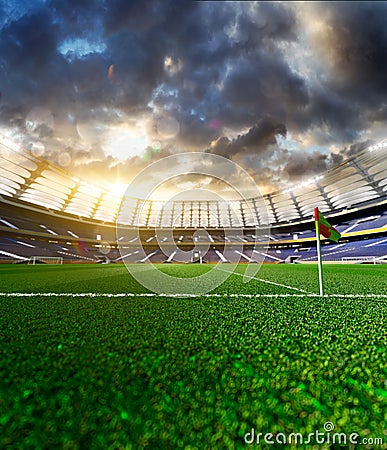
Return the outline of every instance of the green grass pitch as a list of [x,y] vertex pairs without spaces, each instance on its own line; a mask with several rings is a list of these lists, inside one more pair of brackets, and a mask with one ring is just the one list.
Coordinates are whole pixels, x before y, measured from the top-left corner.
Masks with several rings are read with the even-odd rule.
[[[385,439],[381,448],[387,448],[386,322],[387,314],[386,266],[324,265],[326,296],[318,297],[317,268],[312,265],[267,265],[247,284],[240,275],[231,275],[225,283],[206,296],[185,298],[151,295],[130,276],[124,266],[68,265],[56,266],[0,265],[0,448],[21,449],[236,449],[249,448],[242,437],[253,428],[261,433],[311,433],[324,430],[323,423],[332,422],[337,432]],[[193,276],[211,269],[211,265],[161,265],[159,269],[182,276]],[[265,443],[254,448],[279,448]],[[243,273],[245,266],[241,265],[237,272]]]

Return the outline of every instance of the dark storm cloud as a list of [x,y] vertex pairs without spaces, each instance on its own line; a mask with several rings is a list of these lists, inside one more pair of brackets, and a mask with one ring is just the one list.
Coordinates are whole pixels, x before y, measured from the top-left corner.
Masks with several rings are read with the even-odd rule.
[[53,0],[49,0],[48,3],[49,8],[57,19],[64,24],[69,32],[73,31],[76,32],[82,31],[81,27],[88,23],[88,27],[83,29],[83,32],[88,33],[93,27],[92,21],[96,16],[100,16],[107,12],[107,8],[104,1],[94,0],[79,0],[73,1]]
[[[211,118],[218,117],[223,124],[234,127],[251,125],[263,113],[273,113],[268,103],[277,104],[276,100],[259,102],[262,90],[270,98],[269,77],[276,71],[278,84],[285,87],[288,98],[292,97],[292,84],[295,91],[302,89],[302,82],[298,78],[293,84],[293,77],[286,65],[262,49],[268,41],[295,39],[295,20],[288,6],[264,4],[247,11],[247,4],[202,4],[195,2],[150,2],[146,7],[140,2],[113,1],[109,3],[86,0],[74,3],[51,1],[48,9],[33,11],[3,29],[1,33],[1,52],[9,69],[9,92],[11,83],[25,100],[32,105],[39,101],[63,105],[72,101],[88,108],[109,104],[128,110],[147,103],[152,97],[153,90],[166,80],[179,94],[175,99],[166,99],[163,92],[158,95],[162,106],[173,112],[182,125],[181,142],[205,146],[217,133],[207,127]],[[102,31],[107,47],[106,52],[68,61],[58,54],[58,47],[66,38],[85,37],[94,40],[97,23],[105,25]],[[168,55],[180,59],[183,67],[180,73],[171,79],[163,70],[163,60]],[[110,84],[105,80],[109,64],[114,64],[114,79]],[[229,64],[241,66],[245,76],[233,67],[230,75],[224,78]],[[205,119],[191,117],[187,112],[192,110]],[[219,90],[214,85],[225,82],[225,87]],[[263,105],[258,109],[254,106],[258,103]],[[235,36],[229,38],[233,28]]]
[[2,61],[1,88],[4,95],[3,101],[8,101],[14,105],[17,101],[26,103],[29,99],[45,95],[45,91],[49,82],[47,75],[47,68],[50,64],[55,62],[56,54],[57,37],[55,28],[51,23],[50,14],[43,10],[35,12],[28,16],[23,16],[18,20],[5,25],[0,34],[0,53]]
[[[179,96],[175,106],[173,97],[170,101],[172,108],[187,111],[193,110],[204,119],[201,127],[204,131],[210,120],[218,117],[222,125],[237,129],[250,126],[263,116],[269,114],[284,119],[286,114],[286,104],[294,102],[301,104],[307,100],[307,93],[302,79],[292,73],[287,64],[281,58],[274,44],[286,39],[295,39],[295,18],[287,6],[278,4],[253,6],[249,4],[237,3],[206,3],[200,10],[196,10],[195,20],[191,19],[188,26],[176,38],[172,55],[183,62],[181,71],[169,80],[169,84],[178,90]],[[284,98],[282,102],[277,101],[282,94]]]
[[6,25],[3,29],[1,35],[1,55],[6,55],[8,64],[13,70],[18,71],[20,68],[40,71],[44,72],[46,66],[55,55],[57,42],[56,39],[55,27],[51,22],[51,16],[47,11],[41,10],[28,16],[24,16],[17,21]]
[[[109,51],[109,60],[114,66],[114,75],[109,86],[109,91],[110,99],[116,106],[126,110],[146,104],[150,101],[153,89],[160,83],[163,70],[163,66],[165,51],[163,41],[157,32],[150,32],[148,36],[135,34],[130,31],[125,30],[121,30],[107,40]],[[109,101],[109,97],[105,100]]]
[[[148,31],[166,20],[166,16],[170,14],[169,10],[173,7],[170,2],[162,2],[159,0],[149,0],[145,6],[143,2],[122,0],[114,0],[108,2],[108,14],[104,17],[105,29],[108,34],[112,34],[124,29],[129,29],[134,32],[141,32]],[[186,2],[178,2],[181,3],[188,3]]]
[[344,159],[355,156],[362,151],[374,144],[376,144],[374,140],[367,139],[367,140],[359,142],[346,146],[341,149],[339,153],[332,153],[330,156],[330,166],[334,166],[342,162]]
[[296,180],[302,177],[306,178],[323,172],[327,170],[329,166],[328,156],[316,151],[311,152],[307,153],[300,151],[295,151],[288,155],[289,159],[285,165],[283,169],[289,177],[290,181]]
[[[241,112],[246,106],[250,106],[246,113],[259,118],[263,114],[270,114],[285,119],[290,105],[294,106],[298,104],[301,106],[306,104],[307,100],[307,93],[303,81],[298,77],[291,74],[287,66],[280,62],[276,61],[270,56],[262,55],[257,62],[255,67],[243,60],[230,75],[226,81],[224,91],[225,98]],[[248,120],[247,114],[241,116]]]
[[386,2],[356,2],[351,5],[341,2],[337,2],[330,5],[330,12],[329,21],[332,33],[326,37],[326,42],[331,50],[329,58],[334,66],[334,73],[341,77],[342,92],[356,93],[356,99],[369,102],[368,94],[372,93],[373,100],[377,100],[382,95],[387,95],[387,87],[385,82],[387,71],[385,60],[387,49],[387,32],[386,28],[387,6]]
[[229,140],[226,136],[221,137],[214,141],[208,151],[214,153],[231,158],[235,155],[244,152],[250,152],[256,155],[262,154],[266,150],[269,145],[273,145],[277,143],[276,136],[280,135],[284,137],[286,136],[286,130],[285,125],[276,121],[271,118],[265,118],[261,120],[245,134],[239,136],[233,140]]
[[385,107],[387,96],[387,86],[385,82],[387,71],[385,60],[387,52],[387,30],[385,25],[387,18],[387,4],[383,2],[333,2],[328,4],[317,3],[313,4],[313,12],[323,24],[321,31],[315,35],[314,43],[317,57],[326,65],[327,71],[324,75],[323,82],[311,92],[310,102],[307,108],[307,115],[297,113],[300,123],[305,130],[313,124],[325,123],[332,131],[333,137],[344,142],[350,142],[358,138],[361,132],[372,126],[376,118],[376,111],[378,111],[377,120],[384,120],[387,116],[387,111]]
[[[275,178],[283,168],[292,178],[308,172],[315,173],[352,154],[364,131],[387,118],[387,66],[384,61],[387,50],[387,3],[349,2],[299,4],[272,2],[204,2],[151,0],[147,2],[119,0],[88,0],[73,1],[51,0],[27,5],[24,10],[18,3],[18,14],[0,22],[0,123],[18,129],[31,143],[38,138],[49,148],[60,150],[60,146],[72,155],[72,164],[87,164],[99,171],[104,159],[101,142],[85,142],[76,126],[88,119],[98,122],[95,129],[124,124],[136,117],[145,117],[151,121],[165,112],[179,124],[178,134],[162,139],[162,153],[144,154],[146,158],[130,159],[138,170],[161,154],[187,150],[207,150],[239,161],[260,172],[261,179]],[[285,135],[287,131],[309,136],[305,141],[327,148],[334,143],[344,150],[329,157],[328,151],[306,149],[289,152],[276,146],[276,136]],[[49,128],[41,123],[32,135],[25,125],[26,116],[37,106],[47,108],[52,112],[56,124]],[[76,45],[88,45],[91,49],[77,54]],[[115,167],[114,161],[107,160],[106,167]],[[46,156],[56,160],[52,149]],[[157,135],[150,126],[152,139]],[[314,29],[315,21],[323,25]]]
[[[280,136],[285,137],[287,133],[285,125],[270,117],[264,117],[255,125],[249,129],[246,133],[239,135],[234,139],[230,139],[225,136],[220,137],[212,142],[210,148],[205,151],[229,158],[244,168],[260,187],[265,186],[265,191],[272,191],[276,188],[277,183],[281,182],[281,172],[284,165],[289,159],[289,152],[279,147],[276,139]],[[227,174],[227,179],[238,184],[238,172]],[[215,189],[219,184],[215,179],[211,184]]]
[[300,131],[306,131],[313,127],[317,127],[321,130],[325,128],[325,133],[316,133],[315,143],[319,145],[327,145],[338,142],[350,142],[356,139],[363,130],[363,121],[362,112],[356,104],[335,92],[335,89],[324,87],[316,87],[305,109],[296,110],[294,116],[295,128]]

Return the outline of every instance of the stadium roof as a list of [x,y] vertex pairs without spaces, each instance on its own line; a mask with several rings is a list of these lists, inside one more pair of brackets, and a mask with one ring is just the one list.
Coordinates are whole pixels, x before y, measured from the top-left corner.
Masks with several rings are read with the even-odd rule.
[[387,141],[369,147],[360,153],[319,176],[281,192],[276,192],[263,196],[266,206],[254,198],[226,202],[210,200],[164,202],[125,197],[125,208],[120,208],[123,197],[107,187],[94,185],[74,177],[60,168],[22,148],[4,136],[0,136],[0,196],[7,197],[47,208],[56,211],[94,220],[115,223],[118,218],[120,223],[128,225],[148,227],[222,227],[271,225],[306,219],[310,219],[314,207],[319,207],[321,211],[338,211],[355,206],[387,199]]

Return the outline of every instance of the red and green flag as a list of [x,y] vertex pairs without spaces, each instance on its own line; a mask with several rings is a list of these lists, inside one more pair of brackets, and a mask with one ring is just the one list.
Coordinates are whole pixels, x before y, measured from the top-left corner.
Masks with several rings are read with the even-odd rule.
[[334,242],[338,242],[341,236],[341,234],[333,227],[331,225],[320,212],[317,207],[314,208],[315,226],[316,230],[317,252],[317,258],[318,265],[319,279],[320,295],[324,295],[323,280],[322,255],[321,248],[320,234]]
[[332,226],[329,223],[317,208],[315,208],[314,211],[316,226],[318,222],[318,225],[320,234],[326,238],[330,239],[331,241],[338,242],[341,236],[341,234]]

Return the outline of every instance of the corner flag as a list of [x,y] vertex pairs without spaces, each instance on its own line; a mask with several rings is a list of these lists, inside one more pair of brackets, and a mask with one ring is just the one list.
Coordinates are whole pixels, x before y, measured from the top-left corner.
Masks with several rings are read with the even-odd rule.
[[324,237],[329,239],[335,242],[339,242],[338,241],[341,236],[341,235],[335,228],[331,226],[318,209],[319,208],[314,208],[315,221],[319,223],[319,228],[320,232]]
[[321,247],[320,234],[329,239],[337,243],[341,235],[334,227],[333,228],[320,212],[318,208],[314,208],[314,214],[316,230],[317,250],[318,261],[319,279],[320,291],[320,295],[323,295],[323,279],[322,266]]

